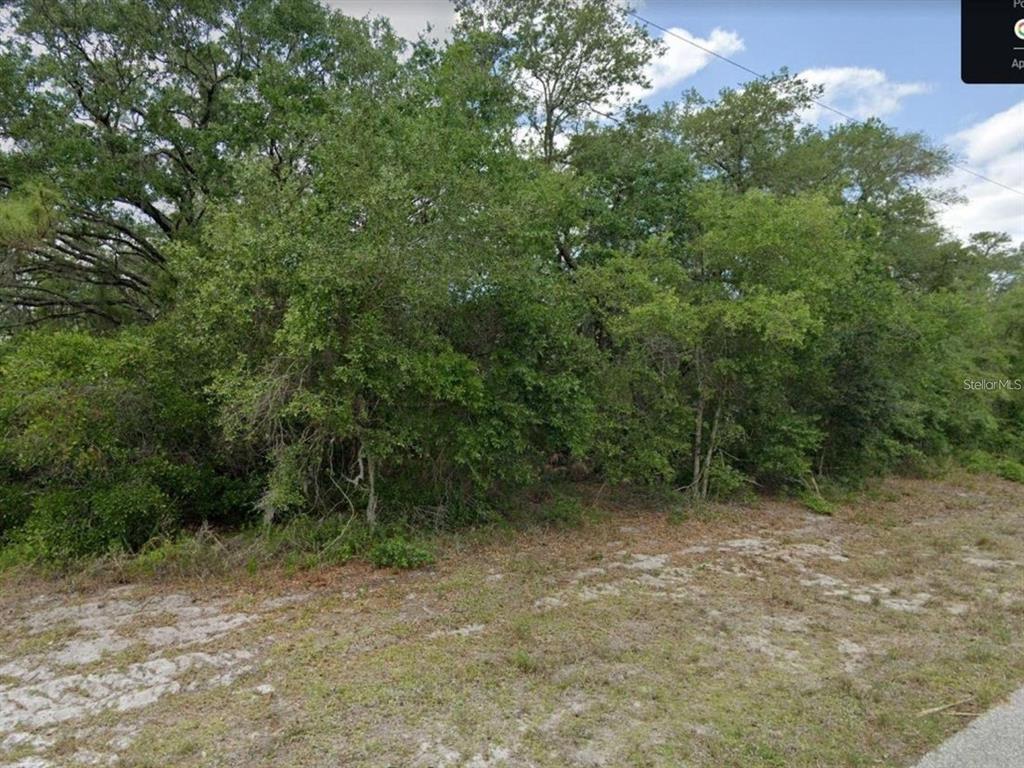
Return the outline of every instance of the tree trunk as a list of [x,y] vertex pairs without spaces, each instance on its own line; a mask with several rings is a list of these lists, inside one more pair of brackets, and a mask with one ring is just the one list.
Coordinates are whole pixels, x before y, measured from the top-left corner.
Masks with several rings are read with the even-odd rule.
[[693,450],[693,475],[691,489],[695,495],[699,495],[699,490],[702,467],[701,461],[702,457],[702,445],[703,417],[705,404],[703,392],[699,397],[695,418],[694,439]]
[[706,457],[702,470],[703,474],[700,494],[700,498],[707,498],[709,489],[710,473],[713,457],[717,447],[717,437],[722,410],[722,400],[719,398],[715,411]]
[[375,488],[375,461],[371,454],[367,454],[367,460],[366,464],[367,468],[368,498],[365,513],[367,523],[372,527],[377,524],[377,511],[378,501]]

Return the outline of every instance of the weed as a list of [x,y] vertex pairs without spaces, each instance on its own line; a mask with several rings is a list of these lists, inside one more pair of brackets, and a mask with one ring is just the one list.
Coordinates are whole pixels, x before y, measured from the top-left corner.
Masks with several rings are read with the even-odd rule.
[[805,491],[800,494],[799,498],[802,504],[814,513],[827,516],[833,515],[835,510],[834,504],[826,499],[822,496],[809,491]]
[[424,567],[431,564],[435,561],[433,553],[425,547],[407,539],[400,535],[396,535],[378,542],[369,550],[369,558],[376,567],[389,567],[403,569],[412,569]]
[[513,653],[510,658],[510,662],[513,667],[519,671],[526,674],[533,674],[541,670],[541,666],[538,660],[525,650],[520,648]]

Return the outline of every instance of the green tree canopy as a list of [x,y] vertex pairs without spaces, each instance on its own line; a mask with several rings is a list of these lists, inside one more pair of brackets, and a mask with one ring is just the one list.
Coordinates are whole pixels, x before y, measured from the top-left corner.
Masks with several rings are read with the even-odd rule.
[[155,317],[168,302],[168,242],[192,237],[212,204],[238,193],[234,170],[240,158],[267,157],[279,179],[302,172],[324,128],[323,116],[353,93],[384,89],[395,76],[398,43],[386,27],[330,13],[314,0],[203,0],[199,2],[26,0],[8,4],[0,37],[0,190],[16,201],[38,187],[49,188],[47,226],[35,229],[32,238],[3,239],[0,303],[31,322],[43,317],[87,316],[114,323]]

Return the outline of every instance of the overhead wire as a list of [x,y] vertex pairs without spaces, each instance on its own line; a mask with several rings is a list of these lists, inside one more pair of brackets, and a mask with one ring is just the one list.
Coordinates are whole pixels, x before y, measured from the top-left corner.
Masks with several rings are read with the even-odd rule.
[[[703,45],[673,30],[641,16],[633,11],[627,11],[633,18],[650,27],[659,30],[665,34],[677,39],[764,81],[770,81],[772,78]],[[950,163],[950,167],[997,186],[1003,189],[1024,197],[1024,191],[991,178],[970,168],[954,163]],[[864,121],[857,118],[816,98],[811,98],[810,102],[855,124],[864,124]]]

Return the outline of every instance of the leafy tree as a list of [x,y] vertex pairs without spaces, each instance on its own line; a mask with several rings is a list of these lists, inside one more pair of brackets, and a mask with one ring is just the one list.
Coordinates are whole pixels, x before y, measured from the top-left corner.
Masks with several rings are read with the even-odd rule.
[[801,112],[808,108],[819,91],[783,71],[769,78],[748,83],[741,89],[728,88],[721,91],[716,101],[711,101],[695,91],[686,92],[679,106],[679,131],[702,170],[741,193],[751,189],[774,189],[787,177],[787,164],[798,142],[813,132],[801,129]]
[[194,314],[197,338],[224,354],[215,385],[227,434],[266,453],[273,466],[262,505],[268,519],[297,508],[361,509],[372,523],[378,516],[379,502],[432,504],[529,478],[549,455],[587,439],[587,400],[580,378],[586,371],[586,349],[572,329],[571,297],[536,245],[530,202],[537,166],[516,156],[511,143],[512,113],[495,108],[502,88],[483,62],[473,71],[471,46],[456,46],[431,63],[426,56],[422,78],[388,101],[369,100],[336,123],[337,131],[315,150],[311,186],[279,187],[265,163],[250,167],[243,203],[224,208],[185,262],[187,311]]
[[168,242],[192,238],[212,203],[235,195],[234,167],[241,157],[264,156],[279,179],[301,172],[322,129],[321,118],[338,94],[383,87],[394,73],[397,42],[387,29],[330,13],[314,0],[201,0],[197,2],[165,2],[161,0],[19,0],[6,4],[0,48],[0,190],[14,203],[46,185],[44,225],[34,230],[31,238],[4,238],[0,245],[0,303],[17,311],[17,319],[88,317],[107,324],[155,317],[167,303],[169,291]]
[[592,125],[572,138],[570,156],[581,202],[575,227],[579,234],[581,256],[588,261],[598,260],[610,254],[632,251],[652,237],[663,237],[678,245],[693,235],[692,196],[698,180],[697,166],[681,133],[675,109],[668,106],[654,113],[643,110],[633,111],[617,124],[609,126]]
[[517,86],[524,102],[529,125],[539,135],[542,158],[550,165],[560,158],[558,144],[562,134],[614,108],[614,104],[635,94],[647,84],[643,68],[660,49],[643,28],[631,22],[626,4],[613,0],[458,0],[459,33],[470,36],[480,30],[495,34],[497,41],[496,64],[502,76]]

